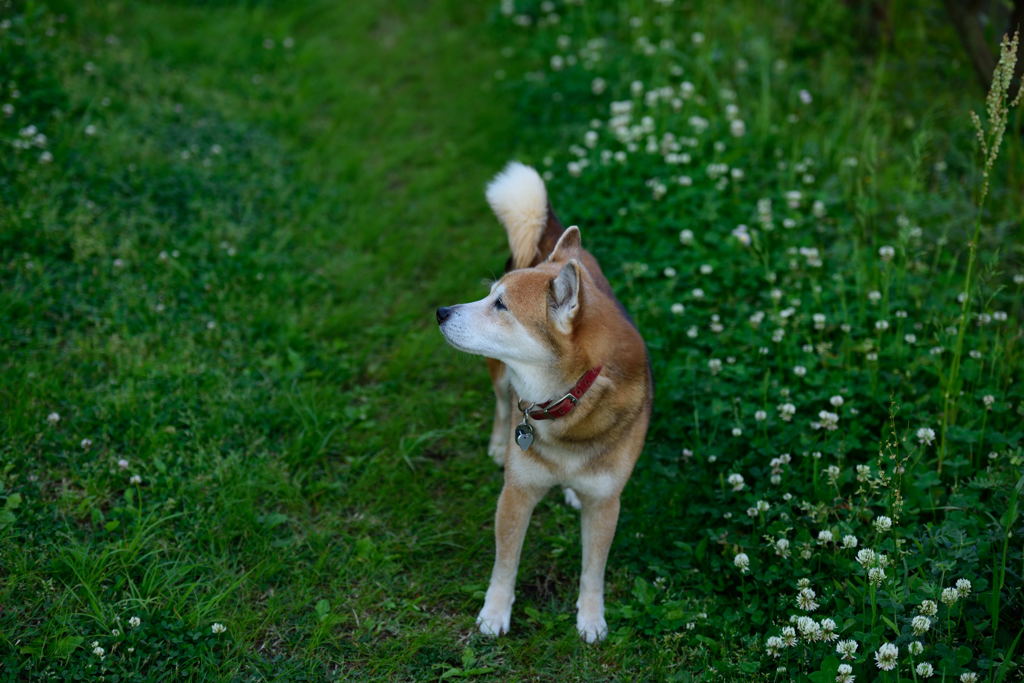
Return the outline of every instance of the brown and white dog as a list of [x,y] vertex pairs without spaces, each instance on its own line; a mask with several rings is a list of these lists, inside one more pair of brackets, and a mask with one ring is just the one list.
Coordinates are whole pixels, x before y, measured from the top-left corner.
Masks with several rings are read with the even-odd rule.
[[588,644],[608,635],[604,612],[604,572],[619,513],[620,495],[642,450],[652,406],[652,384],[644,341],[613,294],[594,257],[582,247],[578,227],[563,228],[551,211],[544,183],[534,169],[513,161],[487,186],[486,198],[506,229],[512,254],[503,276],[482,300],[438,309],[436,315],[442,334],[454,348],[487,358],[497,400],[489,453],[504,468],[504,482],[496,512],[496,557],[485,601],[476,623],[482,633],[496,636],[509,631],[515,580],[524,536],[534,507],[552,486],[564,486],[567,501],[582,510],[582,570],[577,608],[577,630]]

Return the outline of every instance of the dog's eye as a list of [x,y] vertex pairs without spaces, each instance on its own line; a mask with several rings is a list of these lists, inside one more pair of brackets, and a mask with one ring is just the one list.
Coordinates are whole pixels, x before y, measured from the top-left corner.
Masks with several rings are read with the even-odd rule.
[[495,309],[502,311],[507,310],[506,306],[500,297],[495,299],[494,304]]

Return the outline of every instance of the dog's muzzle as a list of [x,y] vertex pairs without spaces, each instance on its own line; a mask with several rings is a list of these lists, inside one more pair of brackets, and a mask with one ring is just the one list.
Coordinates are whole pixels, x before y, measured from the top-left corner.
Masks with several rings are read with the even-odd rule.
[[454,309],[453,307],[439,307],[436,311],[436,318],[439,325],[444,323],[452,314]]

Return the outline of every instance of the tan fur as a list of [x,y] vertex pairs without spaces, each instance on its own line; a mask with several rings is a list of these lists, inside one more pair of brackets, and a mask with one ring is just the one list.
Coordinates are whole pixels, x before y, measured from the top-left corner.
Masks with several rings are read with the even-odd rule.
[[[533,244],[514,248],[512,267],[529,253],[528,267],[509,270],[493,287],[490,295],[479,301],[439,310],[442,332],[456,348],[489,356],[488,365],[496,396],[495,419],[488,451],[505,469],[505,481],[496,512],[496,555],[489,588],[477,622],[482,632],[497,635],[508,631],[521,545],[534,506],[553,485],[573,489],[582,505],[583,558],[576,628],[588,643],[606,636],[603,595],[605,565],[617,522],[620,496],[643,447],[652,405],[652,388],[646,350],[641,337],[616,300],[594,257],[581,247],[579,229],[563,229],[548,206],[543,225],[532,223]],[[520,400],[527,405],[561,398],[589,369],[602,366],[600,375],[572,412],[555,420],[530,420],[536,439],[526,452],[513,443],[514,427],[524,418],[517,407]],[[517,215],[515,195],[506,184],[502,198],[505,215],[499,212],[513,244],[514,223],[505,219],[509,213]],[[536,186],[521,182],[527,189],[524,199],[534,210],[537,204]],[[519,169],[520,179],[528,176]]]

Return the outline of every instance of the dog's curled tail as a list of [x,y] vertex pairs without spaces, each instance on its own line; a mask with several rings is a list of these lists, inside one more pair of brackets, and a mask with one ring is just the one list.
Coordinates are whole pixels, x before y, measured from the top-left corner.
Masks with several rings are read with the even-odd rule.
[[512,257],[511,262],[512,268],[525,268],[535,260],[538,245],[548,220],[548,200],[544,182],[535,169],[513,160],[487,186],[486,199],[506,230]]

